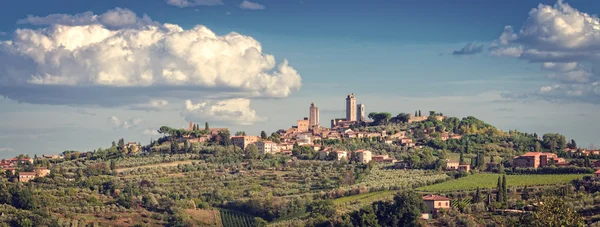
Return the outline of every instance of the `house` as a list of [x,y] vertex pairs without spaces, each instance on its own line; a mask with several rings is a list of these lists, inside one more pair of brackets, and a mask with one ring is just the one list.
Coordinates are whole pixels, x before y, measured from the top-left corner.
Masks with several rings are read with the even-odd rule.
[[20,172],[19,175],[19,182],[28,182],[36,177],[37,173],[35,172]]
[[541,152],[528,152],[514,159],[514,163],[516,167],[525,168],[538,168],[540,165],[540,160]]
[[594,171],[596,172],[594,174],[595,178],[600,178],[600,170],[596,170],[598,171]]
[[346,151],[336,151],[337,155],[337,160],[347,159],[348,155],[348,152]]
[[390,138],[386,138],[385,140],[384,138],[384,143],[387,144],[393,144],[394,140]]
[[422,218],[425,219],[429,219],[434,217],[438,215],[441,209],[450,209],[451,205],[451,203],[450,199],[442,196],[436,195],[427,195],[423,197],[422,198],[427,206],[427,212],[422,214]]
[[307,134],[301,134],[296,136],[296,141],[298,144],[299,145],[307,145],[312,144],[312,139],[311,135]]
[[372,160],[377,162],[384,163],[396,163],[397,161],[396,159],[392,158],[391,158],[387,155],[374,155],[373,157],[372,155]]
[[259,137],[253,136],[235,136],[231,137],[233,144],[243,149],[244,149],[249,145],[257,142],[258,138]]
[[464,165],[459,165],[458,168],[459,171],[463,171],[468,172],[471,170],[471,166],[467,164],[462,164]]
[[390,138],[395,139],[399,139],[404,138],[406,137],[406,133],[405,131],[401,131],[399,132],[398,132],[394,134],[390,135]]
[[34,160],[32,158],[24,157],[22,158],[11,158],[7,160],[9,163],[18,164],[19,160],[21,163],[30,162],[28,163],[33,164]]
[[446,160],[446,170],[458,170],[459,166],[459,162],[458,161],[454,161]]
[[209,128],[208,131],[210,132],[211,136],[217,136],[219,133],[220,132],[228,131],[228,128]]
[[135,152],[139,151],[140,147],[136,142],[129,142],[124,146],[128,148],[130,152]]
[[450,137],[449,138],[449,134],[448,132],[444,132],[440,134],[440,139],[444,141],[448,140]]
[[44,177],[50,174],[50,170],[46,168],[42,168],[40,167],[35,169],[35,173],[36,173],[38,177]]
[[358,150],[354,152],[357,157],[358,162],[363,163],[369,163],[372,159],[372,154],[370,151],[366,150]]
[[527,152],[525,154],[515,158],[514,162],[516,167],[525,168],[536,168],[558,163],[565,162],[564,158],[560,158],[555,154],[551,153],[535,152]]
[[279,152],[279,147],[275,142],[269,141],[259,141],[255,143],[260,153],[264,155],[265,154],[270,154],[274,153]]

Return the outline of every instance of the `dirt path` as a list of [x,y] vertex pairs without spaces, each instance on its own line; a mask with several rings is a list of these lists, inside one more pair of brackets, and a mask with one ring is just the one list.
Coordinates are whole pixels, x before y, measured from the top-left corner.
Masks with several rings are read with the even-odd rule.
[[116,169],[117,174],[118,173],[122,173],[122,172],[134,170],[142,168],[162,167],[176,166],[180,164],[189,164],[195,161],[193,160],[189,160],[187,161],[180,161],[164,163],[153,164],[140,166],[135,167],[121,168]]

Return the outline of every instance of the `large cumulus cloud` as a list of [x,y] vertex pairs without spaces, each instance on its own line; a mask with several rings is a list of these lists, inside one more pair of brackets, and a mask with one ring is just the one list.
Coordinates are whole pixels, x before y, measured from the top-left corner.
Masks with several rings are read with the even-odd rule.
[[56,14],[43,17],[29,16],[19,22],[43,27],[17,29],[9,40],[0,41],[0,94],[14,100],[31,103],[70,105],[133,106],[147,109],[166,105],[166,102],[152,102],[171,98],[188,99],[200,96],[208,100],[267,98],[284,98],[301,87],[301,76],[285,59],[277,63],[274,56],[263,53],[261,44],[254,38],[233,32],[219,36],[201,24],[187,30],[175,24],[159,24],[145,15],[141,18],[128,9],[117,8],[100,15],[89,12],[74,15]]
[[554,6],[540,4],[529,12],[529,16],[522,28],[517,31],[511,26],[506,26],[500,37],[490,49],[492,55],[517,57],[530,62],[541,64],[541,68],[549,71],[547,77],[552,82],[533,92],[518,94],[505,94],[509,98],[528,98],[543,99],[553,101],[567,101],[586,102],[600,104],[600,72],[598,68],[600,64],[600,20],[597,16],[582,12],[559,0]]

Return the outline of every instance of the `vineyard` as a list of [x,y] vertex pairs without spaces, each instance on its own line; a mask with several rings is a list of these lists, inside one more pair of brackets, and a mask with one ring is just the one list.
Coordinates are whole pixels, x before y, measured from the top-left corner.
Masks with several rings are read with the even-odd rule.
[[[448,181],[441,183],[417,188],[418,191],[429,192],[457,191],[460,190],[475,190],[476,188],[489,189],[496,187],[498,178],[501,174],[476,174],[454,180]],[[555,175],[546,174],[542,175],[507,175],[507,186],[511,187],[518,186],[518,187],[525,186],[540,186],[545,185],[566,184],[572,181],[572,180],[582,178],[586,174],[573,174]]]
[[256,226],[256,225],[252,216],[247,215],[237,212],[221,209],[220,214],[222,222],[223,227],[251,227]]

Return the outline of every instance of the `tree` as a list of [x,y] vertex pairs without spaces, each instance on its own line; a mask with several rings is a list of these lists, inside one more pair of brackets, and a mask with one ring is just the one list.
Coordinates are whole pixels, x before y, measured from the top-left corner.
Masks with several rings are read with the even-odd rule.
[[498,178],[496,190],[496,202],[502,202],[504,201],[503,197],[502,186],[502,178],[499,176]]
[[388,123],[388,122],[391,118],[391,114],[386,112],[373,112],[369,114],[368,117],[374,121],[373,124],[376,125],[384,125]]
[[570,146],[567,146],[571,149],[576,149],[578,148],[576,143],[574,139],[573,140],[572,138],[571,143],[567,144]]
[[110,164],[110,168],[111,170],[115,170],[116,168],[116,164],[115,160],[111,160]]
[[543,203],[541,203],[539,207],[529,215],[523,215],[519,221],[521,225],[526,226],[536,227],[559,226],[565,226],[580,227],[586,226],[584,220],[577,212],[573,207],[569,206],[562,200],[558,197],[549,197],[545,198]]
[[435,113],[437,112],[433,111],[429,111],[429,116],[435,116]]
[[419,117],[421,117],[422,116],[421,111],[420,109],[418,112]]
[[459,158],[459,164],[461,165],[465,164],[463,153],[461,150]]
[[269,137],[267,137],[267,133],[265,131],[261,131],[261,137],[264,141],[265,140]]
[[207,130],[209,130],[209,126],[208,122],[205,122],[205,130],[209,131]]
[[170,153],[177,153],[179,149],[179,148],[176,142],[174,141],[172,141],[171,144],[170,149]]
[[222,130],[224,131],[219,131],[219,136],[221,139],[220,144],[224,146],[228,146],[232,145],[231,137],[230,134],[229,130]]
[[473,202],[477,203],[481,202],[481,196],[479,187],[477,187],[475,195],[473,199]]
[[112,141],[112,145],[110,146],[115,147],[116,147],[116,142],[114,141]]
[[123,149],[125,145],[124,140],[122,137],[121,139],[119,139],[117,146],[118,148]]
[[418,117],[418,113],[419,112],[415,111],[414,117]]
[[260,154],[258,149],[256,145],[254,144],[249,144],[245,149],[245,154],[248,159],[256,159],[258,158]]
[[522,192],[521,196],[522,200],[528,200],[530,199],[529,192],[527,186],[525,186],[522,191]]
[[394,117],[390,120],[395,123],[407,123],[409,119],[409,115],[405,113],[401,113],[399,114],[395,117]]
[[239,131],[235,133],[235,136],[244,136],[247,134],[243,131]]
[[502,202],[504,203],[507,203],[508,201],[507,188],[506,175],[503,175],[502,180],[502,200],[503,198]]

